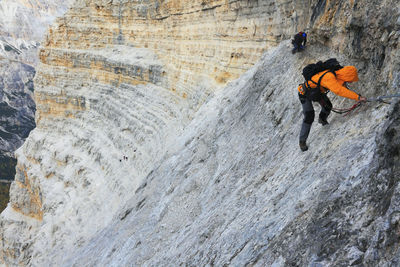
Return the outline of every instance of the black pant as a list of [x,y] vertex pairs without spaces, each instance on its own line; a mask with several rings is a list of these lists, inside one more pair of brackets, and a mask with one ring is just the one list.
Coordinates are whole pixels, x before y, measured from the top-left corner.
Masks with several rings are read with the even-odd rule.
[[292,43],[294,48],[292,50],[293,55],[294,53],[303,51],[304,50],[304,46],[300,43],[300,44],[293,41]]
[[[304,142],[307,140],[313,121],[314,121],[315,113],[313,106],[312,101],[308,99],[304,96],[300,94],[299,93],[299,98],[302,105],[303,110],[304,118],[301,128],[299,139]],[[321,111],[319,115],[319,118],[325,121],[329,115],[332,109],[332,104],[326,94],[322,94],[320,100],[315,102],[318,102],[321,106]]]

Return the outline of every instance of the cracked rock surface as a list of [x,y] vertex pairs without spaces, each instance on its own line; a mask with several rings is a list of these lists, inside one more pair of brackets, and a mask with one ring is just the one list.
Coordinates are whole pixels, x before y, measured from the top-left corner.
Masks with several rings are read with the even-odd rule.
[[[302,153],[297,145],[302,115],[296,89],[302,81],[301,70],[306,64],[335,57],[344,65],[355,65],[359,71],[360,82],[350,85],[353,90],[368,97],[398,93],[400,83],[399,10],[397,1],[202,1],[135,1],[77,0],[71,9],[51,27],[39,53],[40,61],[35,79],[36,126],[22,147],[16,151],[18,161],[10,202],[0,219],[0,260],[9,265],[48,266],[162,266],[177,265],[200,266],[212,265],[221,266],[396,266],[399,260],[399,184],[399,101],[394,99],[388,104],[374,102],[364,104],[347,116],[331,114],[327,127],[314,123],[308,141],[309,151]],[[309,41],[306,51],[292,55],[290,40],[292,33],[307,28]],[[333,105],[338,108],[351,106],[355,102],[329,94]]]

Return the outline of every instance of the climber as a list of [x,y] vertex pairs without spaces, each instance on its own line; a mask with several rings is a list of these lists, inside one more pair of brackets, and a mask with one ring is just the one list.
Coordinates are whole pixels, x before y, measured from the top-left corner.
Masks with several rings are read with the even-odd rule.
[[[327,118],[332,110],[332,106],[331,102],[327,96],[328,91],[331,91],[337,95],[361,102],[366,102],[366,98],[354,92],[347,88],[346,84],[349,83],[358,81],[357,69],[353,66],[349,66],[341,67],[335,59],[331,59],[323,63],[319,62],[316,64],[309,64],[311,65],[315,65],[327,63],[332,61],[337,62],[336,68],[329,68],[318,72],[314,75],[310,75],[311,79],[306,79],[306,81],[298,87],[300,101],[303,109],[304,119],[301,128],[299,139],[299,144],[302,151],[308,150],[308,147],[306,143],[314,118],[315,114],[312,102],[318,102],[321,106],[321,110],[318,122],[324,126],[328,124]],[[306,78],[305,72],[306,66],[303,70],[303,74]]]
[[292,51],[292,55],[293,54],[297,52],[301,52],[303,50],[304,50],[307,40],[307,34],[304,32],[300,32],[295,35],[294,36],[294,40],[293,38],[292,43],[294,47]]

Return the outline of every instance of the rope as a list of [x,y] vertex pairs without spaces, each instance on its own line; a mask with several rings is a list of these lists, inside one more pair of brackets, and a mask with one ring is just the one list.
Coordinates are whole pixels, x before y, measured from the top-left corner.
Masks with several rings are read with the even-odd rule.
[[334,112],[340,114],[346,114],[343,116],[346,116],[352,112],[350,111],[352,111],[361,106],[363,102],[357,102],[357,103],[352,106],[352,107],[345,109],[332,108],[332,112]]
[[383,100],[384,99],[389,98],[400,97],[400,94],[395,94],[393,95],[381,96],[374,98],[368,98],[366,101],[366,102],[362,101],[360,101],[353,105],[352,107],[345,109],[332,108],[332,112],[334,112],[340,114],[346,114],[343,116],[346,116],[352,112],[350,111],[352,111],[359,107],[363,104],[367,102],[381,102],[382,103],[389,104],[391,103]]

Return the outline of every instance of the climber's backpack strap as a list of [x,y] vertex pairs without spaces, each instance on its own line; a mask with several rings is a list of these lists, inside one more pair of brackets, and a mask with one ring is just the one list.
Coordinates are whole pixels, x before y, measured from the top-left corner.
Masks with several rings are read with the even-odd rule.
[[[327,71],[321,75],[317,83],[316,83],[311,79],[307,81],[303,84],[303,90],[304,88],[306,98],[312,101],[318,101],[321,99],[323,92],[322,94],[321,82],[322,78],[329,72],[333,73],[336,76],[335,72],[331,70],[329,70]],[[310,81],[318,86],[315,87],[315,88],[310,87],[309,82]],[[325,91],[328,91],[328,89],[323,87]]]

